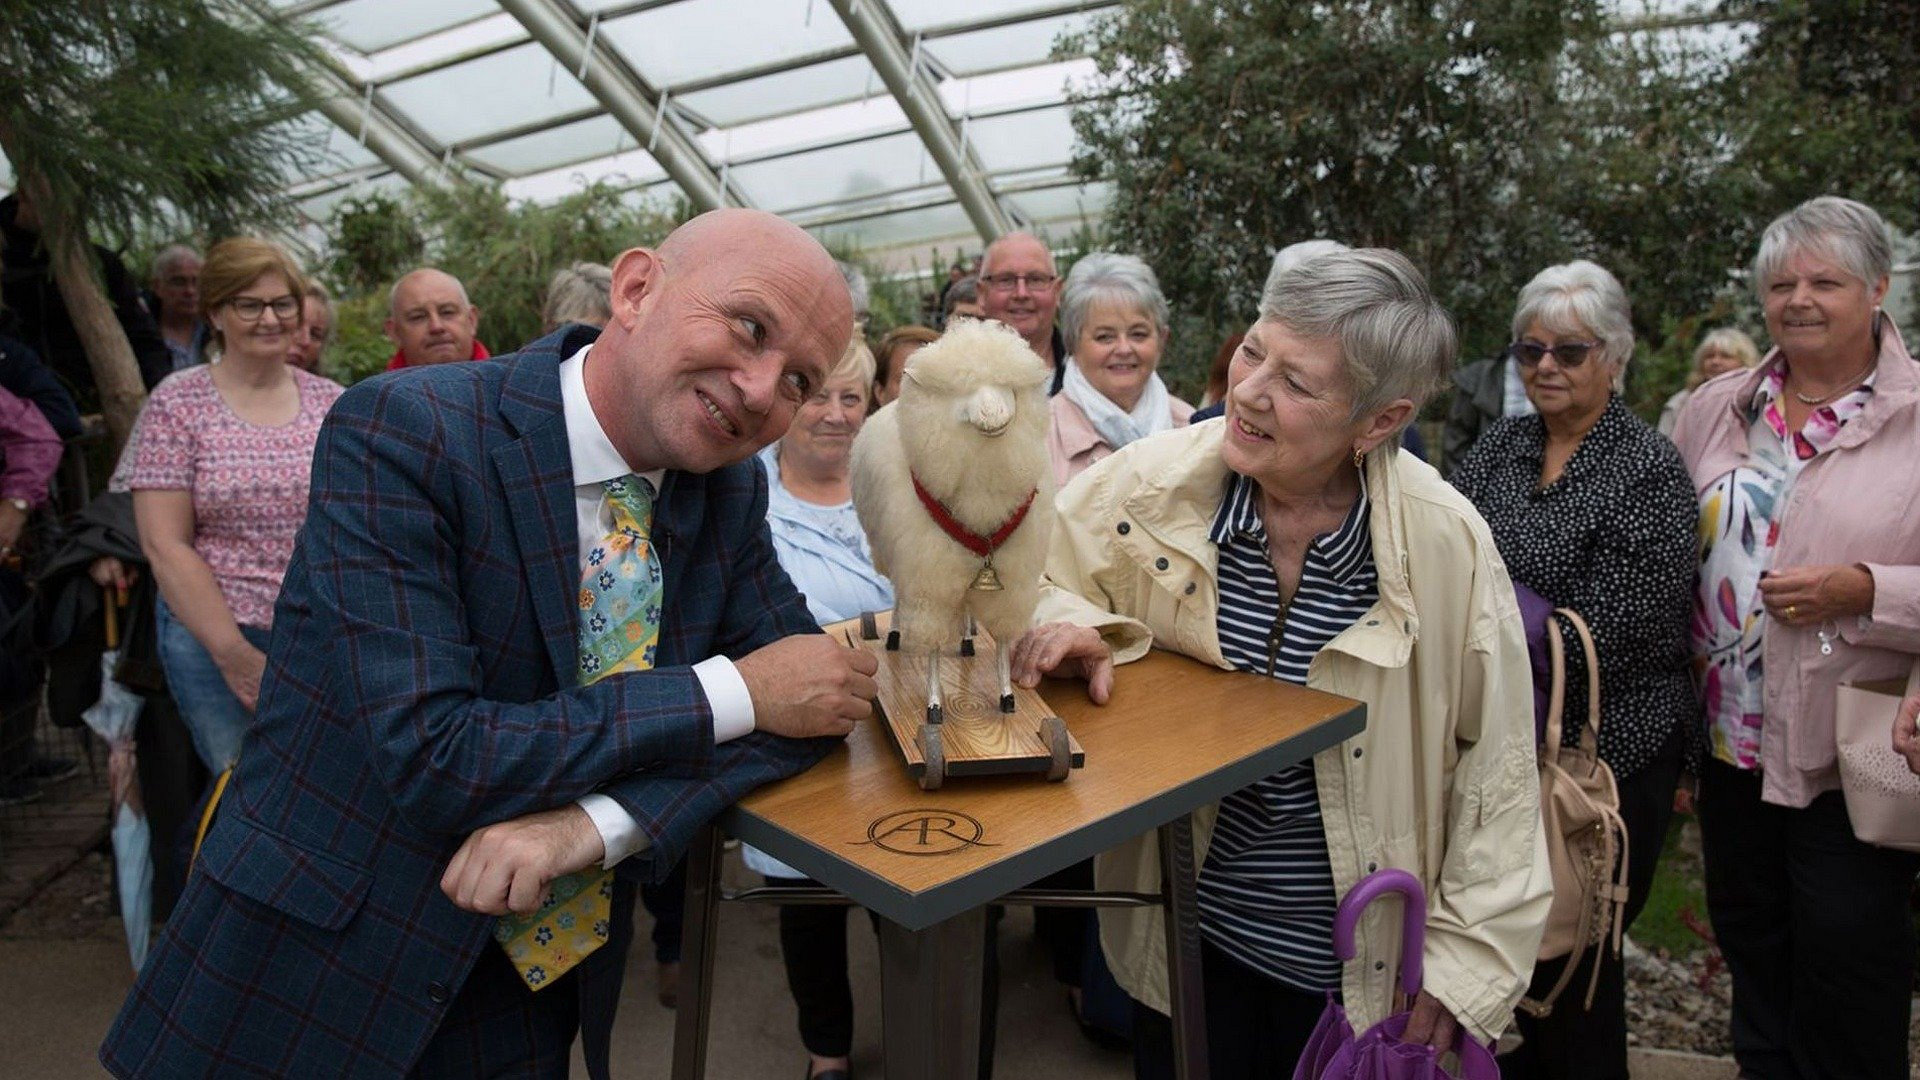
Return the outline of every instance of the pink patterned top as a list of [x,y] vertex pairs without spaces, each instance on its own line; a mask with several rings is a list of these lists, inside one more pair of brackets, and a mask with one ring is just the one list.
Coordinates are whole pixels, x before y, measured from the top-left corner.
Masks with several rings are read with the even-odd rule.
[[275,427],[256,426],[241,419],[217,392],[209,364],[174,373],[156,386],[140,415],[111,486],[114,490],[185,490],[191,493],[194,515],[194,548],[209,566],[238,625],[270,628],[273,610],[307,506],[312,455],[322,419],[344,389],[332,381],[290,367],[300,393],[300,409],[291,422]]

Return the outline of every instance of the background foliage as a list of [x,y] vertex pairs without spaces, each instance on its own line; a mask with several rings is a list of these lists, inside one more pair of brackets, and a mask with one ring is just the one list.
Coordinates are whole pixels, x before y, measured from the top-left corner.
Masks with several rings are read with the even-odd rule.
[[1629,400],[1650,413],[1681,380],[1702,331],[1731,321],[1761,331],[1740,276],[1766,221],[1808,196],[1838,192],[1873,204],[1897,226],[1911,230],[1920,211],[1920,5],[1846,0],[1726,0],[1723,14],[1757,20],[1760,29],[1736,61],[1710,33],[1616,33],[1597,0],[1361,0],[1329,6],[1273,0],[1227,3],[1132,3],[1088,30],[1101,75],[1077,100],[1074,123],[1087,150],[1075,164],[1082,176],[1115,183],[1107,243],[1143,255],[1158,271],[1178,314],[1169,377],[1191,387],[1215,345],[1250,319],[1270,255],[1282,245],[1317,236],[1400,249],[1421,266],[1462,329],[1462,362],[1494,354],[1504,342],[1517,289],[1543,266],[1588,257],[1615,271],[1632,296],[1640,354],[1630,374]]

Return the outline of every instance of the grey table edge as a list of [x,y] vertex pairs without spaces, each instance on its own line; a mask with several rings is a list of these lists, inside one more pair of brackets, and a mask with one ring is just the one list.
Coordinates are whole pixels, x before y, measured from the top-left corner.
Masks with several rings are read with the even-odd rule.
[[1170,788],[1136,804],[953,881],[914,894],[886,882],[830,852],[736,806],[725,811],[715,820],[719,828],[909,930],[921,930],[996,900],[1058,870],[1112,848],[1350,738],[1365,728],[1366,705],[1357,702],[1352,708],[1244,758]]

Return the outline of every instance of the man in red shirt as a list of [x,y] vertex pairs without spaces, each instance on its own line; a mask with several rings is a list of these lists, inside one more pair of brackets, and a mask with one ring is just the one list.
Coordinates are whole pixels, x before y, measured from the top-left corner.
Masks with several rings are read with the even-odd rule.
[[390,316],[383,326],[386,334],[398,347],[386,370],[489,357],[489,351],[475,338],[480,311],[470,301],[460,280],[436,268],[419,268],[401,277],[390,293]]

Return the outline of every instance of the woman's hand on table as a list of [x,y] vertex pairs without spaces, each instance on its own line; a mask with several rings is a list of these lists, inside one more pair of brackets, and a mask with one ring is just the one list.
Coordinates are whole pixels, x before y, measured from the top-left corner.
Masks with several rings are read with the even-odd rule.
[[1040,625],[1025,633],[1014,645],[1009,656],[1013,681],[1026,688],[1036,687],[1043,676],[1052,675],[1080,678],[1088,684],[1088,696],[1095,704],[1106,704],[1111,694],[1114,667],[1111,650],[1096,629],[1064,622],[1053,622]]
[[1762,575],[1759,585],[1764,606],[1774,620],[1793,626],[1815,626],[1841,618],[1870,615],[1873,606],[1874,583],[1871,573],[1859,565],[1792,566]]

